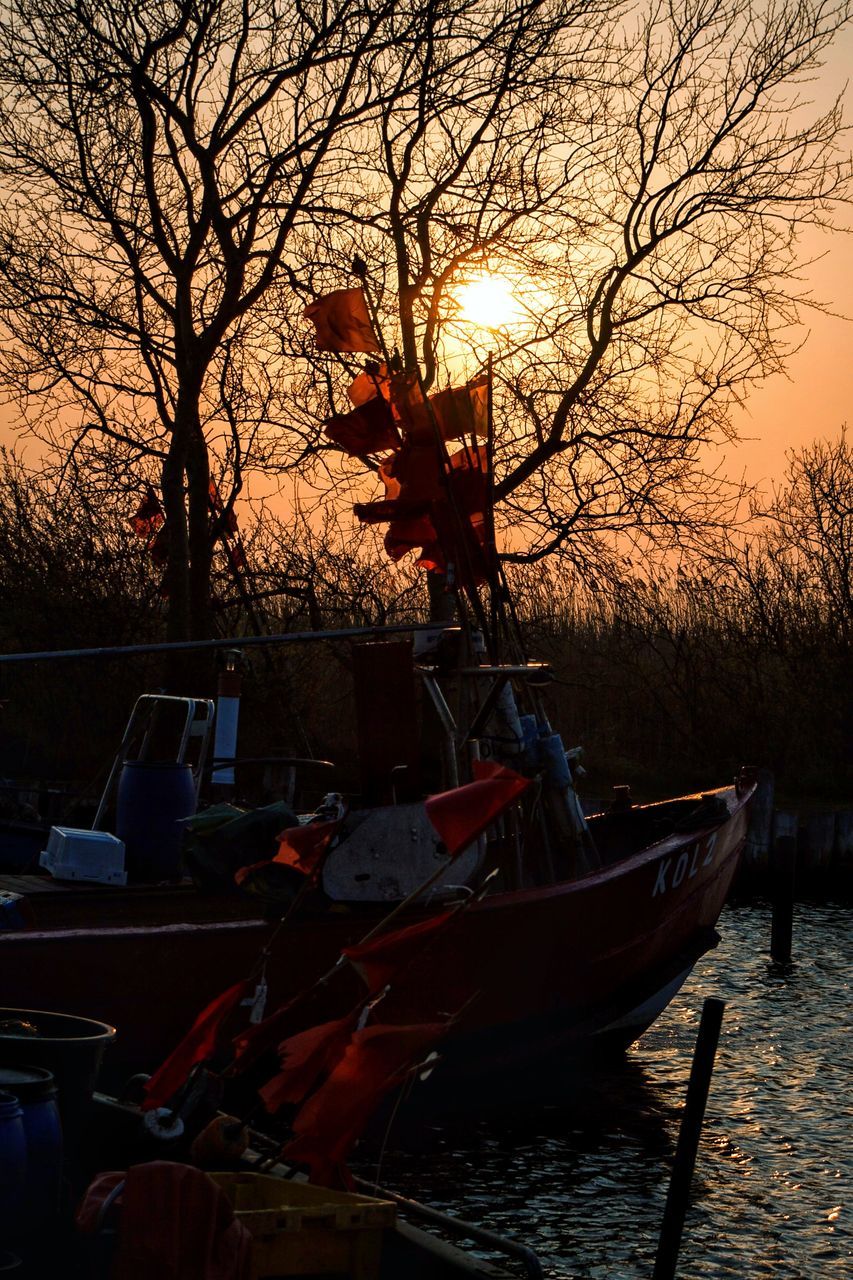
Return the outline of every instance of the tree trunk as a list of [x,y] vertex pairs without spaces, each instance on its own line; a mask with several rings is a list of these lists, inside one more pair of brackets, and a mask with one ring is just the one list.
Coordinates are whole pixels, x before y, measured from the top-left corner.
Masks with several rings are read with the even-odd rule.
[[189,603],[190,637],[194,639],[207,639],[213,635],[213,623],[210,597],[212,556],[209,452],[196,411],[189,443],[187,459],[188,493],[189,569]]
[[168,548],[164,587],[168,602],[167,623],[167,640],[180,641],[189,638],[190,629],[189,566],[189,544],[184,494],[185,438],[176,421],[167,456],[162,469],[162,496],[168,542]]

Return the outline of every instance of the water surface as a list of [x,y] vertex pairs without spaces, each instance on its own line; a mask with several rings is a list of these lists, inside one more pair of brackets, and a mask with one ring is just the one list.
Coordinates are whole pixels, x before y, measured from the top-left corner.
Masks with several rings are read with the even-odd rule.
[[794,963],[785,971],[769,959],[770,913],[765,906],[727,908],[720,925],[722,944],[702,960],[669,1010],[617,1068],[573,1084],[566,1100],[495,1113],[431,1122],[420,1143],[400,1150],[392,1130],[378,1177],[385,1185],[523,1241],[538,1252],[549,1276],[577,1280],[649,1280],[652,1268],[702,1003],[708,995],[724,999],[726,1008],[679,1261],[679,1278],[748,1277],[752,1280],[849,1280],[853,1276],[850,1201],[853,1161],[853,1036],[851,908],[841,905],[798,905],[794,926]]

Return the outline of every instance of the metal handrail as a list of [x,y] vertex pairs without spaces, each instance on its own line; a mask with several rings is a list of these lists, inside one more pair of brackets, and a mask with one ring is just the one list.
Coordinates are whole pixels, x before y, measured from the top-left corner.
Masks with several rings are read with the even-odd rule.
[[543,1280],[544,1274],[541,1261],[533,1249],[510,1238],[504,1237],[488,1228],[484,1228],[378,1186],[356,1176],[353,1181],[363,1192],[382,1199],[389,1199],[412,1216],[441,1227],[450,1233],[465,1236],[486,1248],[502,1253],[521,1262],[530,1280]]
[[264,645],[282,645],[324,640],[344,640],[379,635],[406,634],[437,630],[435,622],[381,625],[373,627],[355,627],[332,630],[285,633],[263,636],[245,636],[234,638],[191,641],[179,641],[97,648],[41,651],[0,655],[0,666],[27,662],[92,658],[113,658],[155,653],[214,650],[230,648],[246,648]]

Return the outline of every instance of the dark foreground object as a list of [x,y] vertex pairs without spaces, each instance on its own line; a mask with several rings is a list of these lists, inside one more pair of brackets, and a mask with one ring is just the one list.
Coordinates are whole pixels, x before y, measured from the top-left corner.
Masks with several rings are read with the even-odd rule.
[[[714,929],[738,867],[753,786],[746,781],[715,792],[601,815],[588,820],[603,865],[576,878],[499,890],[477,901],[407,969],[406,982],[386,1010],[389,1020],[405,1023],[429,1022],[440,1012],[464,1010],[442,1047],[442,1065],[434,1080],[452,1089],[540,1064],[552,1065],[627,1046],[641,1035],[673,998],[696,962],[718,940]],[[121,887],[60,883],[45,877],[1,877],[0,888],[18,896],[26,926],[0,931],[0,957],[9,1005],[87,1013],[120,1029],[120,1038],[106,1060],[107,1082],[118,1085],[135,1071],[152,1071],[165,1059],[211,999],[251,972],[274,929],[249,898],[201,894],[190,884]],[[267,969],[270,1010],[310,986],[387,915],[389,903],[333,903],[296,915],[278,937]],[[414,923],[436,913],[436,905],[412,907],[398,923]],[[350,1007],[362,989],[354,973],[351,1003],[338,984],[337,1008]]]
[[725,1004],[720,1000],[708,998],[704,1004],[691,1070],[687,1095],[659,1241],[653,1280],[674,1280],[678,1255],[688,1204],[691,1183]]

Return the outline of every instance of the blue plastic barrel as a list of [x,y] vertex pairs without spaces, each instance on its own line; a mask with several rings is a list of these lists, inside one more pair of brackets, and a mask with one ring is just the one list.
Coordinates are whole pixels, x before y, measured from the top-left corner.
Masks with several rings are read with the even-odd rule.
[[97,1020],[48,1011],[0,1007],[0,1065],[7,1068],[40,1067],[52,1073],[58,1090],[58,1100],[66,1149],[74,1154],[86,1131],[93,1093],[104,1052],[116,1037],[115,1028]]
[[27,1148],[21,1108],[17,1098],[11,1093],[0,1091],[0,1240],[15,1237],[20,1233],[22,1211],[25,1203],[25,1190],[27,1167]]
[[125,843],[128,878],[139,881],[158,881],[178,878],[183,830],[179,820],[192,816],[196,808],[195,788],[191,766],[187,764],[127,761],[123,766],[118,785],[116,806],[116,835]]
[[26,1162],[24,1225],[29,1230],[50,1225],[58,1212],[62,1169],[62,1134],[58,1106],[58,1093],[53,1074],[44,1067],[0,1067],[0,1091],[14,1095],[20,1105],[27,1151]]

